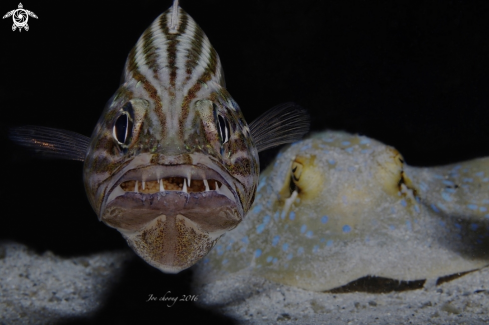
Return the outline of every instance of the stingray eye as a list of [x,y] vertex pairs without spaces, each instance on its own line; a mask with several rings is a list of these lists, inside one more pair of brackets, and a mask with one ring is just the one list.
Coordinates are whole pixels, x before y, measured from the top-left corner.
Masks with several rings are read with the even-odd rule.
[[131,103],[129,102],[121,108],[121,113],[116,120],[113,127],[113,134],[114,138],[118,143],[121,147],[126,148],[130,142],[132,136],[133,128],[133,111]]

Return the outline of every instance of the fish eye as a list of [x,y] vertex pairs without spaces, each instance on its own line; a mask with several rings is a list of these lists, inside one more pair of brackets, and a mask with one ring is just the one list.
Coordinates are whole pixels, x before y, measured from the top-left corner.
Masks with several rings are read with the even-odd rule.
[[229,141],[230,135],[230,127],[228,119],[218,112],[215,104],[213,104],[214,106],[214,113],[217,118],[216,119],[219,136],[221,140],[221,145],[223,145]]
[[113,127],[113,137],[121,147],[126,148],[130,142],[132,134],[133,128],[133,112],[132,105],[129,101],[129,103],[125,104],[121,110],[121,114],[119,116],[116,120]]

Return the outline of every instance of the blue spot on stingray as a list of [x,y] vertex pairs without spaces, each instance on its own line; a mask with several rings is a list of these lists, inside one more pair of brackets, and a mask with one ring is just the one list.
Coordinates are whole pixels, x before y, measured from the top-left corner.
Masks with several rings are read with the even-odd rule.
[[486,212],[487,210],[487,208],[485,207],[480,207],[479,210],[481,212]]
[[489,214],[487,214],[486,213],[485,218],[489,219]]
[[253,212],[254,213],[256,214],[260,212],[262,208],[261,205],[258,205],[254,207]]
[[342,198],[343,204],[347,205],[348,203],[347,197],[346,196],[342,196]]
[[248,236],[246,236],[242,238],[241,241],[246,244],[249,244],[249,241]]
[[291,260],[293,258],[293,254],[291,253],[290,252],[287,256],[287,260]]
[[333,240],[328,240],[326,244],[327,247],[329,247],[333,245]]
[[306,231],[307,227],[307,225],[304,224],[304,226],[303,224],[300,231],[302,232],[300,233],[304,233]]
[[262,253],[261,249],[257,249],[255,252],[255,256],[256,258],[260,257]]
[[473,179],[471,178],[463,178],[463,182],[464,182],[468,183],[466,182],[470,183],[473,182]]
[[372,152],[372,149],[364,149],[360,151],[362,152],[360,153],[367,154],[368,154]]
[[306,235],[308,238],[312,238],[313,237],[313,233],[311,230],[307,232]]
[[209,262],[209,258],[205,258],[203,261],[204,264],[207,264]]
[[410,221],[408,220],[404,223],[406,223],[406,225],[409,230],[412,230],[412,226]]
[[272,256],[268,256],[266,260],[269,264],[273,259],[273,257]]
[[463,229],[462,228],[462,226],[460,224],[456,223],[453,225],[459,230]]
[[279,217],[279,212],[276,212],[274,216],[275,221],[278,221]]
[[284,230],[287,230],[289,226],[289,224],[286,224],[284,228]]
[[317,253],[319,250],[319,246],[317,245],[316,244],[313,248],[312,252],[315,253]]
[[407,205],[407,203],[403,198],[400,202],[403,207],[406,207]]
[[455,185],[454,182],[453,182],[449,180],[443,180],[443,184],[447,185],[448,186],[453,186]]
[[294,220],[295,218],[295,212],[293,211],[291,212],[290,213],[289,218],[290,220]]
[[435,204],[431,204],[431,207],[434,212],[439,213],[440,212],[438,208],[437,208]]
[[421,181],[419,185],[422,192],[426,192],[428,189],[428,187],[426,183],[422,182]]
[[222,262],[223,266],[224,265],[228,263],[228,259],[224,259]]
[[276,235],[273,239],[272,242],[272,246],[275,247],[278,243],[280,239],[280,236]]
[[322,223],[325,224],[328,222],[328,218],[326,215],[322,217],[321,220]]
[[391,213],[395,214],[396,213],[396,209],[393,207],[391,207]]
[[337,163],[336,162],[334,159],[330,159],[329,161],[328,159],[329,164],[333,165]]
[[289,250],[288,249],[288,245],[289,247],[288,243],[284,243],[282,246],[282,250],[285,251]]
[[325,238],[321,238],[320,241],[321,243],[325,242]]
[[341,144],[344,146],[349,146],[351,143],[348,141],[343,141]]
[[477,210],[478,208],[478,206],[474,204],[468,204],[467,207],[471,210]]
[[360,143],[361,144],[369,144],[370,142],[370,140],[369,139],[365,139],[365,138],[361,140]]
[[345,233],[349,233],[351,231],[351,227],[348,225],[344,225],[342,229],[343,232]]
[[451,194],[455,193],[456,191],[456,189],[454,188],[445,188],[443,191],[444,194],[445,192]]
[[461,165],[457,165],[451,170],[455,171],[461,168]]
[[311,148],[311,144],[309,143],[301,147],[301,150],[305,150],[304,151]]
[[449,202],[453,201],[452,200],[452,197],[449,195],[451,194],[449,194],[444,191],[444,192],[441,193],[442,198],[446,201]]
[[350,148],[346,148],[345,151],[349,153],[352,153],[354,149],[353,147],[348,147]]
[[484,176],[484,172],[479,172],[474,174],[479,177],[483,177]]
[[489,177],[485,177],[487,178],[483,178],[482,181],[483,182],[489,182]]
[[231,250],[232,248],[232,244],[228,244],[226,247],[226,250]]
[[299,247],[299,248],[297,252],[298,255],[300,255],[304,253],[304,248],[303,247]]
[[355,172],[356,170],[357,169],[353,166],[349,166],[348,169],[349,172]]
[[415,205],[414,208],[417,213],[420,213],[420,209],[418,205]]
[[271,218],[270,217],[269,215],[266,215],[263,220],[263,224],[266,226],[269,222]]
[[447,211],[447,210],[444,204],[440,203],[438,203],[438,207],[442,210]]
[[389,225],[389,229],[391,230],[395,230],[395,226],[393,225]]
[[476,231],[478,228],[478,224],[472,223],[471,225],[470,223],[470,228],[472,231]]
[[262,233],[265,227],[265,225],[263,224],[259,224],[261,225],[257,226],[256,232],[259,234]]
[[322,141],[328,142],[332,142],[335,140],[332,138],[327,138]]
[[446,225],[447,224],[443,221],[439,221],[440,226],[445,227]]
[[434,177],[434,178],[444,180],[444,176],[443,176],[439,174],[435,174]]
[[260,191],[261,188],[266,185],[266,177],[264,177],[260,182],[257,188],[257,191]]
[[244,253],[245,251],[246,253],[247,248],[246,247],[242,247],[240,250],[240,252]]
[[273,264],[276,264],[278,261],[278,259],[276,258],[273,259]]
[[222,249],[222,245],[218,245],[217,247],[216,245],[216,250],[218,254],[218,255],[222,255],[224,252],[223,247]]

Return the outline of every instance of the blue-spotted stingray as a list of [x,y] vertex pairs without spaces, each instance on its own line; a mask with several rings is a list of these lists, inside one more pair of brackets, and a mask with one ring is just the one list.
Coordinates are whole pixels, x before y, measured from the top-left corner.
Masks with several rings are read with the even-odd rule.
[[196,284],[210,283],[232,276],[248,274],[291,286],[317,291],[329,290],[369,275],[407,281],[430,279],[480,268],[489,265],[489,158],[483,158],[446,166],[422,168],[408,166],[399,152],[393,148],[366,137],[339,132],[326,131],[294,144],[283,150],[261,176],[255,202],[244,222],[237,228],[223,236],[220,242],[196,267]]

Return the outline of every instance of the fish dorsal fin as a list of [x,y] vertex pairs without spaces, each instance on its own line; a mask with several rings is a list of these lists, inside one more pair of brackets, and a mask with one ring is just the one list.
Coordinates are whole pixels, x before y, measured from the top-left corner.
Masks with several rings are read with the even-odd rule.
[[41,155],[46,157],[73,160],[84,161],[90,141],[89,137],[70,131],[58,129],[39,126],[21,126],[9,129],[9,138],[15,143],[25,147]]
[[170,22],[170,28],[169,26],[170,31],[174,31],[175,33],[178,29],[179,25],[178,13],[179,9],[178,3],[180,2],[178,0],[174,0],[172,7],[172,12]]
[[294,142],[299,140],[309,131],[310,125],[310,117],[306,110],[294,103],[289,102],[274,107],[263,114],[255,120],[249,124],[251,135],[257,148],[258,152],[284,144]]

